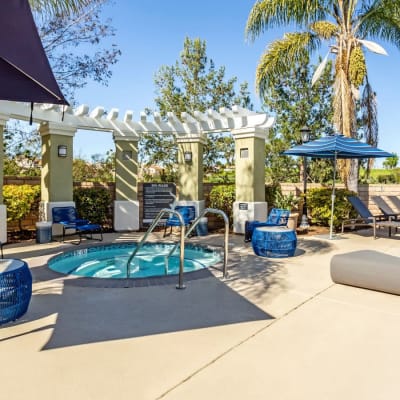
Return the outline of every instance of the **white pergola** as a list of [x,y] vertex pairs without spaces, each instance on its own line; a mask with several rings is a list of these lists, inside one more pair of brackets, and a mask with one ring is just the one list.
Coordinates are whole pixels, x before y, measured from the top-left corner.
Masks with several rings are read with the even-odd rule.
[[[82,130],[112,132],[115,142],[126,143],[137,142],[142,134],[148,133],[161,134],[173,134],[178,143],[203,143],[207,134],[221,132],[231,132],[235,138],[246,144],[246,140],[265,140],[268,129],[273,125],[274,119],[265,113],[259,113],[237,106],[230,108],[220,108],[218,112],[214,110],[209,110],[205,112],[182,113],[179,119],[174,113],[168,113],[165,119],[158,113],[148,116],[143,111],[135,121],[133,112],[129,110],[121,117],[118,109],[113,108],[107,113],[103,107],[97,107],[92,110],[86,105],[81,105],[75,108],[52,105],[43,105],[35,104],[33,111],[33,122],[38,123],[42,127],[47,127],[47,134],[73,136],[78,129]],[[13,119],[29,121],[31,114],[30,103],[23,103],[4,101],[0,101],[0,124],[3,128],[8,120]],[[126,222],[126,215],[135,214],[135,225],[126,225],[126,229],[133,226],[138,226],[139,216],[138,203],[133,207],[131,202],[119,202],[114,208],[114,220]],[[0,204],[0,232],[6,232],[6,211],[5,206]],[[247,220],[258,216],[256,210],[258,202],[254,202],[255,205],[249,208],[251,215],[246,215]],[[124,213],[118,216],[123,208]],[[264,160],[260,161],[264,166]],[[257,180],[261,181],[258,176]]]

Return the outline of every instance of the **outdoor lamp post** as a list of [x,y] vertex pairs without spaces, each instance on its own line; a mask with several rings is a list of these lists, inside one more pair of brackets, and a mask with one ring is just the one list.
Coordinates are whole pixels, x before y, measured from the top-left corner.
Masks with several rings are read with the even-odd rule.
[[[303,193],[304,197],[302,214],[301,221],[299,228],[305,231],[309,229],[309,225],[308,221],[307,210],[306,193],[307,189],[307,159],[304,155],[303,160]],[[307,126],[303,126],[300,130],[301,138],[303,144],[308,142],[310,140],[310,136],[311,130]]]

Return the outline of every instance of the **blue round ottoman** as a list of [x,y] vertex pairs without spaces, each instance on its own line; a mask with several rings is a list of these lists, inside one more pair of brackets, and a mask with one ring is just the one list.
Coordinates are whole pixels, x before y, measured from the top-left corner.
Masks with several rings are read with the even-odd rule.
[[297,244],[297,238],[295,230],[282,226],[270,226],[268,227],[256,227],[253,233],[252,240],[252,246],[256,255],[266,257],[290,257],[294,255]]
[[17,319],[26,313],[31,298],[32,290],[32,277],[30,271],[26,262],[16,259],[0,259],[0,325]]

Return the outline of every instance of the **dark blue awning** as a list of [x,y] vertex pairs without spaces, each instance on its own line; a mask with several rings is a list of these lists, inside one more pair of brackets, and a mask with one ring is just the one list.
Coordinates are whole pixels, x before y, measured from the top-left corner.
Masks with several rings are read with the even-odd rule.
[[56,81],[41,42],[31,11],[28,0],[1,0],[0,23],[1,28],[0,43],[0,99],[3,100],[68,105]]

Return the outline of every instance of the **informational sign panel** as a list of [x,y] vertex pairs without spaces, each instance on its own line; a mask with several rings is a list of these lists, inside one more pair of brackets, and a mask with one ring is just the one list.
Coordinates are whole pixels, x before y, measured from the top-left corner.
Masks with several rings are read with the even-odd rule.
[[248,210],[248,203],[239,203],[239,210]]
[[[171,208],[176,199],[176,185],[172,183],[143,183],[143,224],[150,224],[160,211],[161,209],[166,208]],[[161,220],[164,221],[168,218],[168,214]]]

